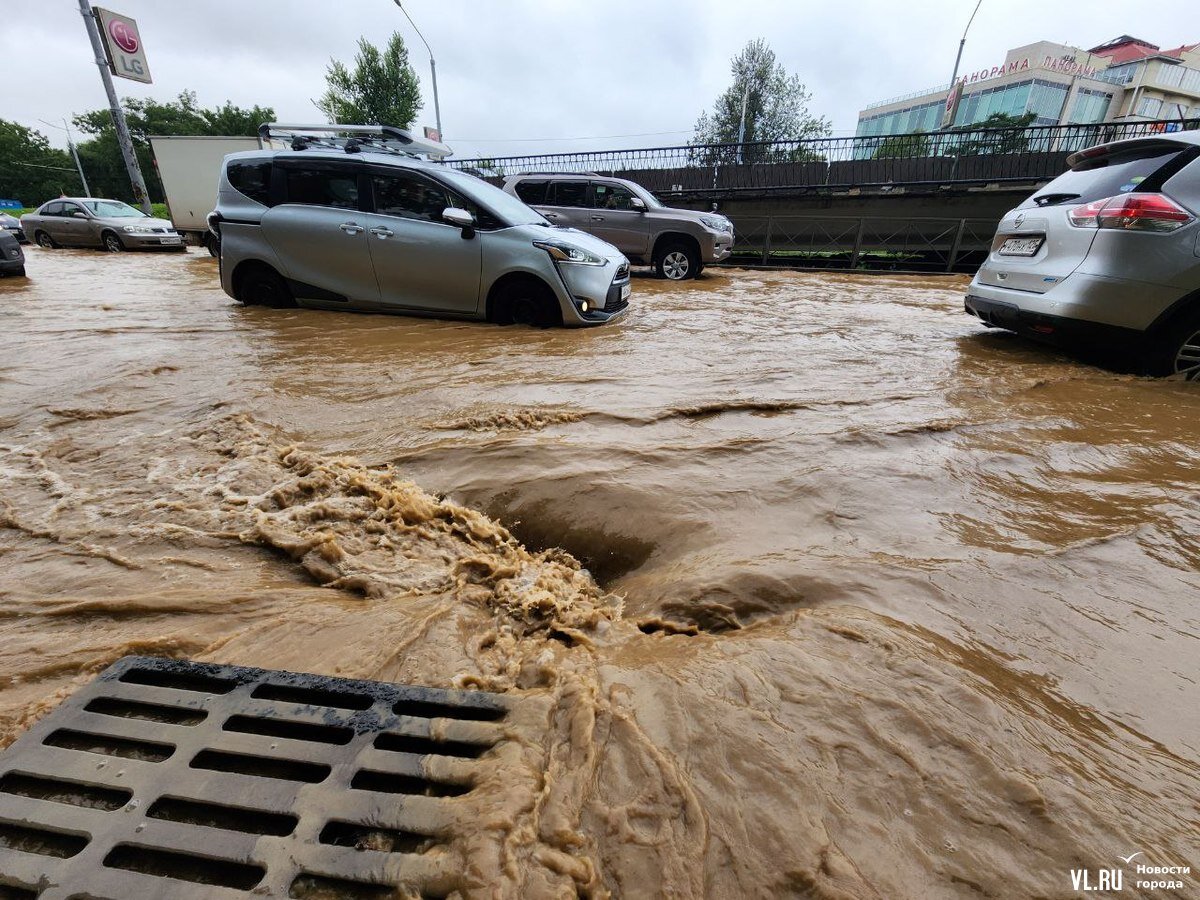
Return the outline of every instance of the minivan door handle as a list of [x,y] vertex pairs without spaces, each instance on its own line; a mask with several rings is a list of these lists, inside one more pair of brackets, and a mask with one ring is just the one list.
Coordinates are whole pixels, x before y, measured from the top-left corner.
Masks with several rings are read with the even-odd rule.
[[386,227],[379,226],[370,228],[370,233],[382,239],[384,239],[393,236],[394,232]]
[[339,228],[348,234],[358,234],[363,232],[366,229],[354,222],[344,222],[339,225]]

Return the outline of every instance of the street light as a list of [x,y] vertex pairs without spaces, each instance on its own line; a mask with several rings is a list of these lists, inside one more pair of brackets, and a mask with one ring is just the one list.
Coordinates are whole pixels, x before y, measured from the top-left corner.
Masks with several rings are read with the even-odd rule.
[[[84,196],[91,196],[90,189],[87,182],[75,144],[72,139],[71,132],[64,117],[61,129],[66,132],[68,147],[73,158],[80,178],[83,186]],[[38,120],[44,124],[54,128],[59,128],[59,126],[41,119]]]
[[982,0],[977,0],[975,7],[969,19],[960,42],[950,83],[952,88],[957,78],[957,74],[959,67],[968,31],[981,4]]
[[435,118],[438,135],[438,141],[444,143],[445,139],[442,131],[436,74],[436,63],[431,48],[421,32],[402,5],[401,0],[393,0],[405,16],[425,45],[430,57],[431,76],[435,110]]

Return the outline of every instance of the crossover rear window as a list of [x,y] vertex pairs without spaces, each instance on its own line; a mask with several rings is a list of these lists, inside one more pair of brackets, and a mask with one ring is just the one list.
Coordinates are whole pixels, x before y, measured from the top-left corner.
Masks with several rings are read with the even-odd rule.
[[1158,189],[1156,175],[1185,152],[1185,148],[1157,144],[1144,149],[1121,152],[1087,163],[1088,167],[1069,170],[1050,182],[1022,204],[1020,208],[1027,208],[1067,204],[1077,205],[1123,193]]
[[265,205],[269,205],[269,194],[271,171],[271,163],[267,161],[235,161],[229,163],[226,170],[229,183],[238,191],[250,199]]

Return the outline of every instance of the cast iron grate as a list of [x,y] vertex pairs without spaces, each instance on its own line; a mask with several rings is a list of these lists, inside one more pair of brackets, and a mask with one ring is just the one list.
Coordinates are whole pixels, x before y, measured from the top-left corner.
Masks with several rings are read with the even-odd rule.
[[390,898],[398,886],[424,897],[443,897],[461,885],[448,855],[428,852],[471,823],[457,798],[472,790],[487,752],[505,737],[505,719],[515,702],[503,695],[436,689],[144,657],[127,657],[114,664],[0,754],[0,898],[116,900],[158,898],[323,897]]

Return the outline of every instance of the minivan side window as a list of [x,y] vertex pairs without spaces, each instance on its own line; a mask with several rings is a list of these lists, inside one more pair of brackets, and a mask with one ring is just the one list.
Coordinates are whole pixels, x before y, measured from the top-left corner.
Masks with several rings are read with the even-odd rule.
[[285,170],[287,203],[299,204],[359,210],[358,178],[355,172],[347,169],[289,168]]
[[376,213],[424,221],[441,222],[443,211],[450,205],[444,188],[423,178],[405,173],[386,175],[378,174],[372,175]]
[[231,161],[226,168],[227,179],[235,189],[248,198],[264,205],[269,205],[269,195],[271,172],[271,162],[258,160]]
[[535,205],[544,204],[546,200],[547,186],[547,182],[543,181],[521,181],[516,185],[515,190],[518,198],[528,205]]
[[588,192],[588,181],[557,181],[555,185],[554,201],[553,205],[561,207],[589,207]]

